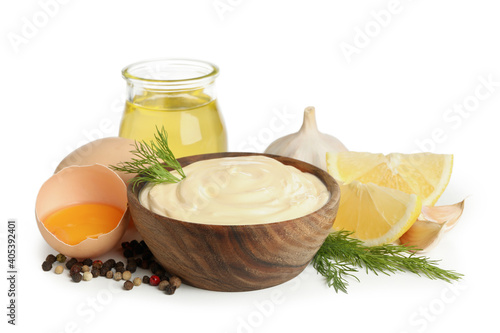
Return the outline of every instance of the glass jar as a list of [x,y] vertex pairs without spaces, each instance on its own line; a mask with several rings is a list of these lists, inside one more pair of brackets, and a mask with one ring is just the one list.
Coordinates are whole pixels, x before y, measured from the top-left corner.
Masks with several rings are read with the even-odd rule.
[[177,158],[190,155],[227,151],[227,140],[225,128],[218,106],[215,89],[215,80],[220,70],[214,65],[203,61],[180,59],[165,59],[140,62],[130,65],[123,69],[122,74],[127,83],[127,100],[120,128],[119,136],[137,140],[152,140],[157,128],[164,127],[168,134],[169,147]]

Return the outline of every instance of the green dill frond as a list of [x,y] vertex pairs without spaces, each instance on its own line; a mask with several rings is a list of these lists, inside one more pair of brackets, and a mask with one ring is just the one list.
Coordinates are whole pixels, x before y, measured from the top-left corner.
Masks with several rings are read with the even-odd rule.
[[[114,166],[109,166],[113,170],[128,173],[137,174],[137,177],[132,178],[131,182],[133,183],[134,187],[138,184],[144,182],[150,182],[155,184],[164,183],[175,183],[180,181],[186,177],[181,166],[168,146],[168,136],[166,131],[162,125],[161,131],[156,127],[157,133],[154,134],[154,140],[150,140],[149,144],[145,141],[139,142],[135,141],[135,149],[130,152],[135,156],[131,161],[121,162]],[[171,168],[177,171],[181,177],[180,179],[172,174],[167,168]]]
[[369,247],[364,245],[362,241],[349,237],[353,233],[346,231],[337,231],[331,233],[327,238],[312,260],[312,265],[321,275],[325,277],[329,286],[334,288],[337,292],[340,291],[347,293],[348,282],[347,277],[351,277],[359,281],[359,280],[354,274],[360,269],[364,268],[367,274],[370,271],[376,274],[382,273],[388,275],[398,272],[411,272],[420,276],[422,275],[432,279],[438,279],[450,282],[461,279],[463,275],[454,271],[441,269],[437,266],[438,261],[432,260],[427,257],[416,255],[417,248],[402,245],[386,244],[378,246]]

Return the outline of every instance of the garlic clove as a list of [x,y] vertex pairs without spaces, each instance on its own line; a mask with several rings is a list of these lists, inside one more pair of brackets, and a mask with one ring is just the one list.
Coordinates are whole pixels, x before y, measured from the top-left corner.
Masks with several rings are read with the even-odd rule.
[[305,109],[303,123],[299,131],[295,133],[280,138],[270,144],[265,153],[289,157],[301,160],[312,164],[326,170],[326,152],[331,151],[337,152],[344,151],[348,149],[336,138],[330,135],[319,132],[316,121],[315,114],[315,108],[310,106]]
[[401,244],[408,246],[414,246],[422,250],[418,252],[428,251],[435,247],[439,242],[444,234],[453,228],[457,223],[463,212],[465,199],[463,201],[452,205],[436,206],[425,206],[423,207],[419,218],[406,233],[401,236],[399,240]]
[[423,219],[436,222],[440,222],[444,223],[445,232],[452,229],[463,213],[465,200],[460,202],[452,205],[438,206],[426,206],[422,208],[421,216]]
[[436,245],[439,241],[443,233],[444,229],[443,230],[444,223],[438,223],[430,221],[418,219],[410,228],[408,231],[403,234],[400,238],[400,243],[406,246],[413,246],[419,249],[428,251]]

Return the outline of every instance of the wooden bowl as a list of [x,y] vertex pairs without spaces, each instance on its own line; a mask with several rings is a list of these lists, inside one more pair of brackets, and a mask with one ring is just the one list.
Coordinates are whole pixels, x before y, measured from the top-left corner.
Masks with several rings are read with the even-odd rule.
[[336,216],[340,199],[340,189],[335,180],[326,172],[310,164],[290,158],[267,154],[245,153],[213,153],[186,157],[178,159],[182,167],[197,161],[217,158],[256,155],[264,155],[275,159],[287,165],[291,165],[301,170],[315,175],[325,184],[331,196],[325,205],[315,212],[302,217],[280,222],[251,225],[214,225],[186,222],[159,215],[142,206],[138,199],[138,195],[144,184],[137,185],[134,190],[132,185],[128,185],[128,196],[130,211],[136,227],[158,262],[171,274],[179,276],[183,282],[196,287],[217,291],[250,291],[274,286],[290,280],[304,270],[324,241],[329,233]]

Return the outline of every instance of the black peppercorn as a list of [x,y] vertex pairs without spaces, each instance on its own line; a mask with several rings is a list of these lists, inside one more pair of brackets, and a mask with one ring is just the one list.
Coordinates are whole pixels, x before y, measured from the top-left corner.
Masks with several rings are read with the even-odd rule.
[[110,268],[114,268],[116,264],[116,261],[113,259],[109,259],[103,264],[109,267]]
[[130,247],[130,243],[126,241],[124,242],[122,242],[121,245],[123,249],[129,248]]
[[150,260],[154,257],[153,256],[150,250],[145,250],[143,254],[142,255],[142,259],[145,260]]
[[77,273],[75,274],[74,274],[71,276],[73,281],[78,283],[79,282],[82,280],[83,276],[81,273]]
[[52,264],[56,261],[56,257],[54,255],[50,254],[46,257],[46,261]]
[[149,284],[149,280],[150,280],[149,276],[145,276],[147,275],[143,276],[142,282],[145,284]]
[[50,271],[52,268],[52,263],[48,261],[44,261],[42,264],[42,267],[43,271]]
[[124,257],[129,258],[134,256],[133,250],[129,248],[126,248],[123,252]]
[[135,263],[137,267],[141,267],[142,265],[143,260],[140,258],[136,258],[135,261]]
[[117,266],[116,268],[115,266],[115,271],[118,272],[122,273],[126,270],[124,266]]
[[142,260],[142,262],[140,266],[141,268],[145,269],[149,269],[149,261],[146,260]]
[[70,271],[70,275],[72,276],[81,272],[81,266],[77,265],[79,264],[73,264],[75,265],[71,266]]
[[130,290],[132,289],[134,285],[132,281],[128,280],[124,282],[124,289],[126,290]]
[[149,249],[147,245],[144,240],[141,240],[140,243],[144,250],[148,250]]
[[83,264],[89,266],[89,268],[92,264],[92,260],[90,258],[86,258],[88,259],[83,260]]
[[94,278],[98,278],[96,277],[100,276],[100,270],[96,268],[92,268],[91,272],[93,277]]
[[168,295],[173,295],[175,293],[176,287],[171,284],[170,284],[165,287],[165,293]]
[[150,270],[154,273],[157,269],[158,271],[159,265],[156,261],[151,261],[153,262],[150,262],[149,266]]
[[127,270],[131,272],[132,273],[134,273],[135,272],[137,268],[137,263],[136,265],[135,261],[131,261],[131,262],[127,264],[126,269]]
[[152,272],[154,273],[152,274],[159,276],[159,277],[164,275],[167,272],[162,268],[161,267],[156,270]]
[[110,270],[108,267],[104,266],[100,269],[100,276],[106,276],[107,272],[111,271]]
[[66,256],[62,254],[59,253],[56,257],[56,260],[61,263],[64,263],[66,260]]
[[72,266],[78,262],[77,259],[73,258],[71,259],[66,263],[66,267],[67,269],[71,269]]
[[144,252],[144,248],[143,247],[139,242],[135,241],[136,242],[131,242],[131,246],[133,250],[136,255],[140,255]]

